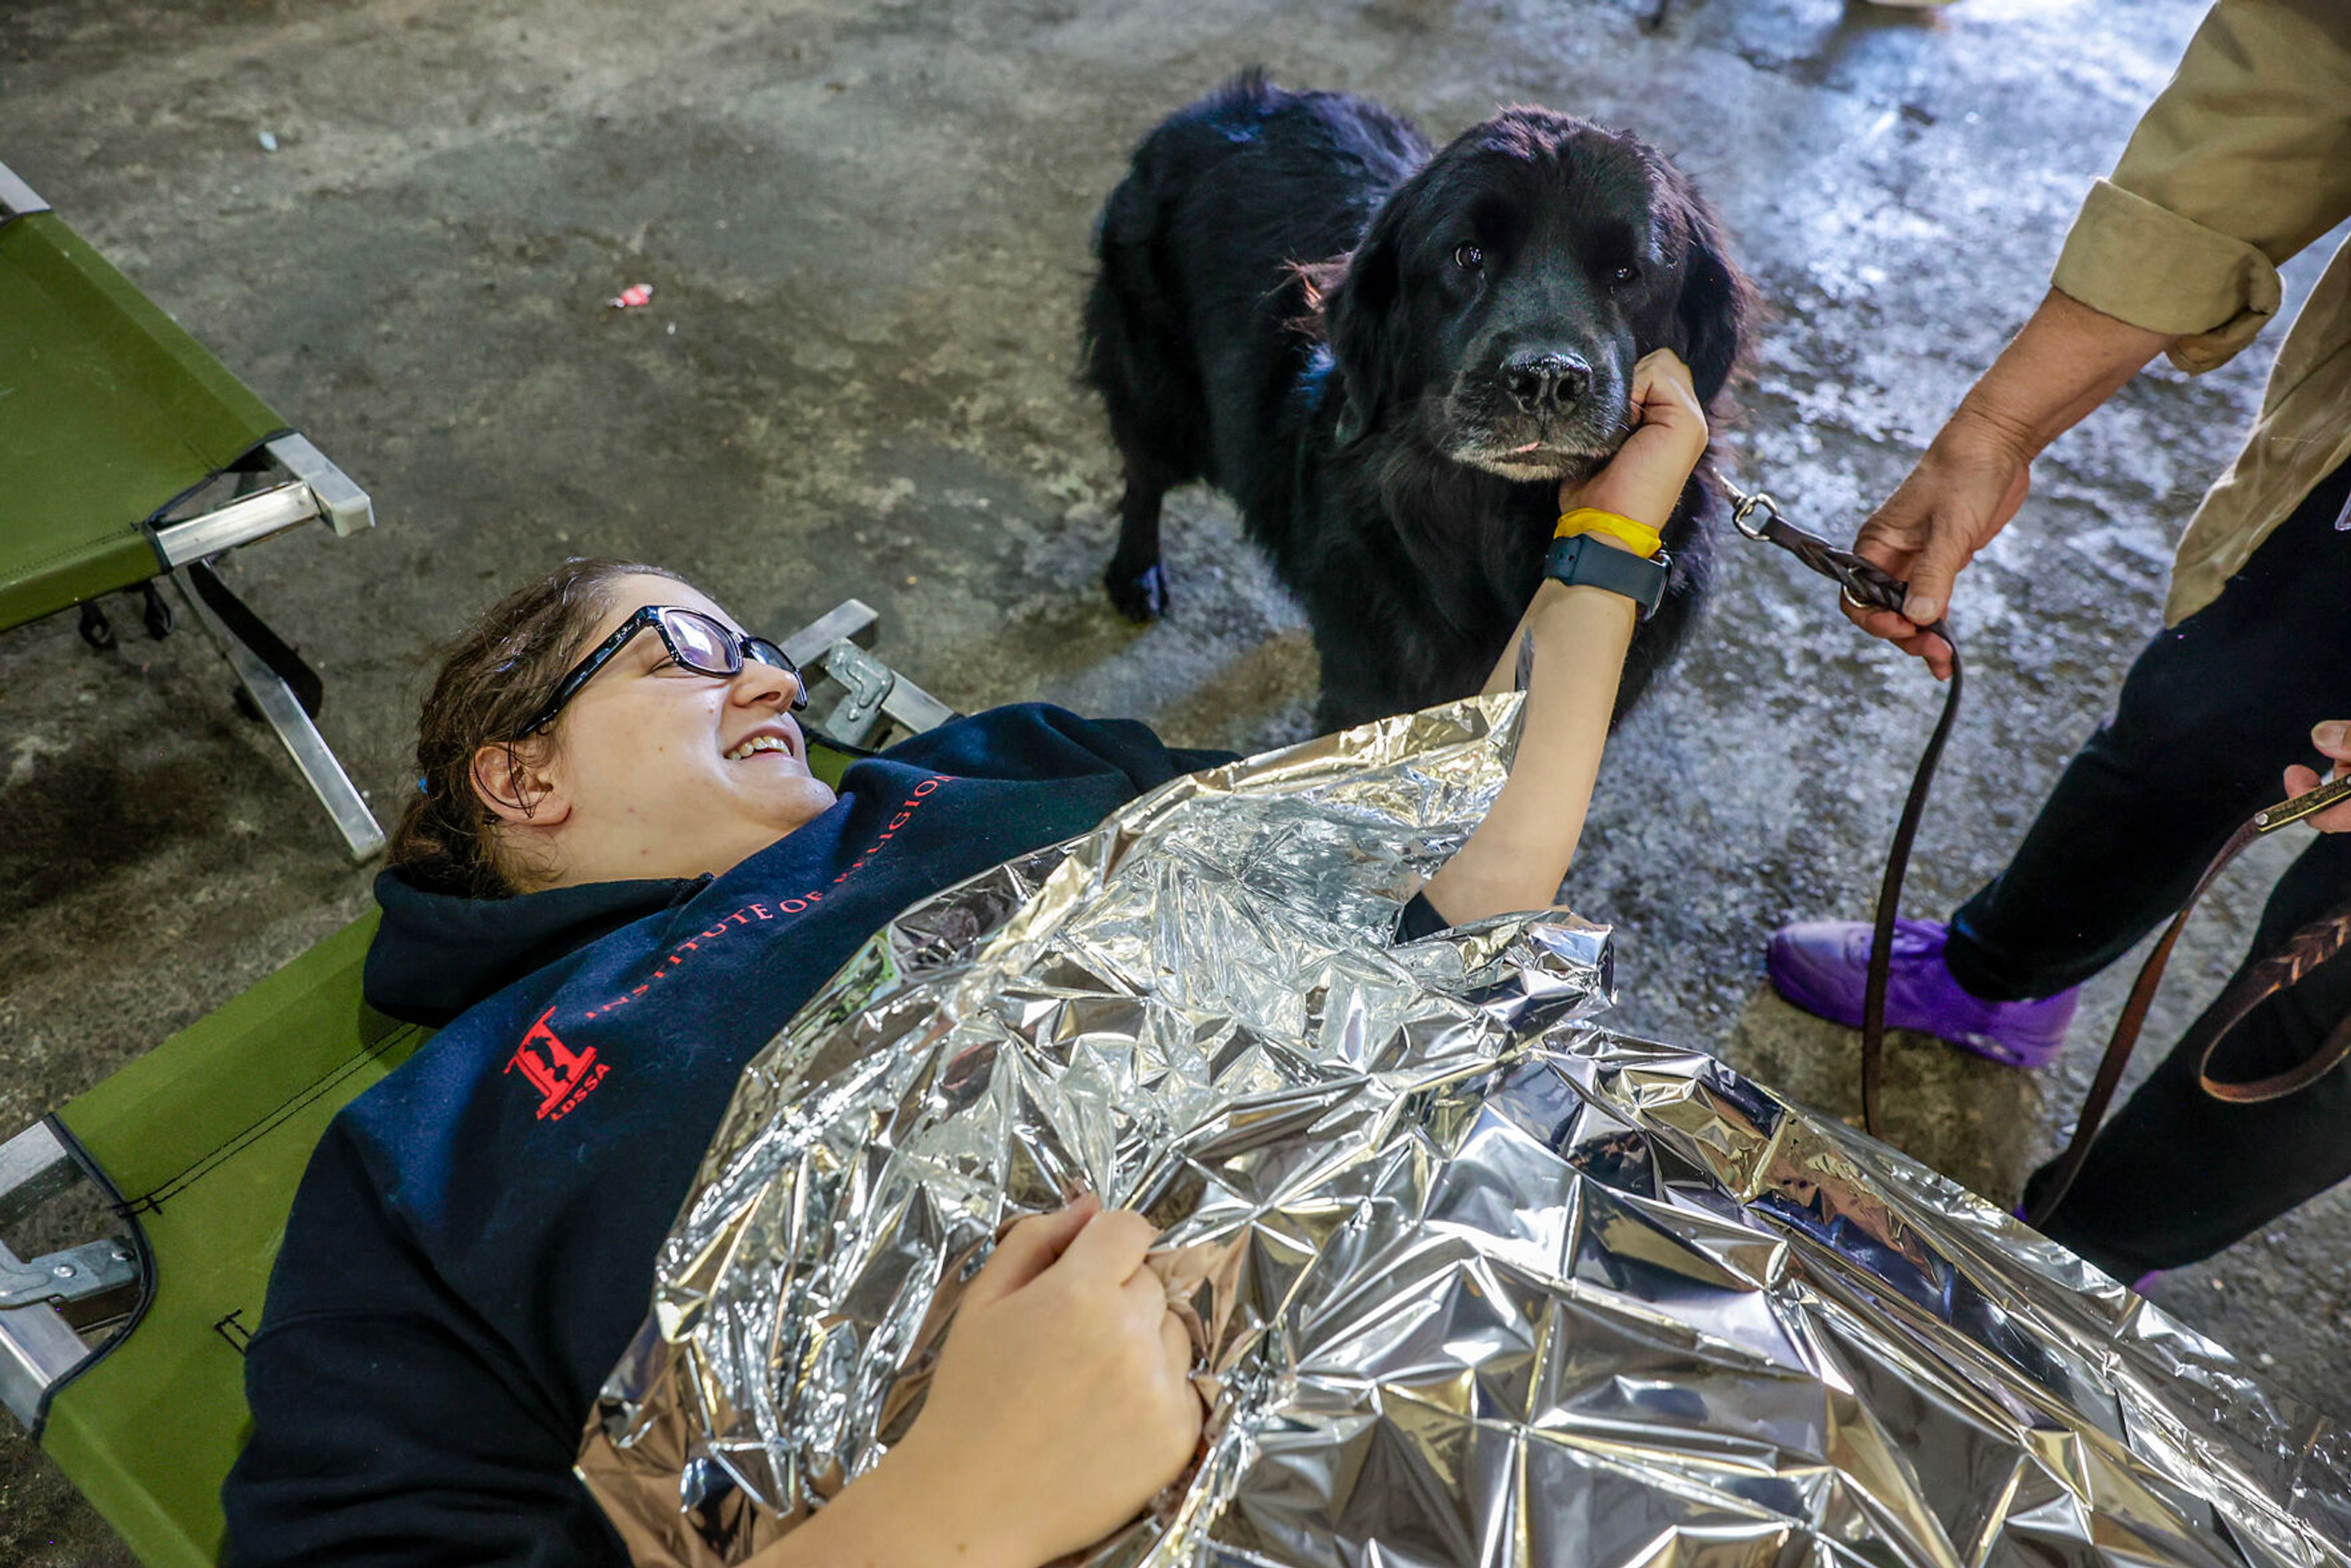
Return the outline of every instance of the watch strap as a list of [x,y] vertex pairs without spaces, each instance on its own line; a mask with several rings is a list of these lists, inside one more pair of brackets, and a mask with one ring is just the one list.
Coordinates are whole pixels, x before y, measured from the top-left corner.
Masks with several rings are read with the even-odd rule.
[[1545,575],[1570,586],[1590,586],[1622,594],[1635,601],[1643,621],[1653,615],[1662,601],[1668,580],[1670,557],[1663,552],[1646,559],[1581,534],[1554,540],[1545,559]]

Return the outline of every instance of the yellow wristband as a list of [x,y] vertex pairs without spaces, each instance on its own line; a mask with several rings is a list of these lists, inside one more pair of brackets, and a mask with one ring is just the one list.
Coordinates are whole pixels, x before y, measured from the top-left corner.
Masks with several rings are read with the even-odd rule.
[[1606,534],[1632,547],[1635,552],[1646,559],[1654,559],[1662,548],[1662,538],[1659,531],[1623,516],[1596,508],[1583,507],[1563,514],[1559,519],[1554,538],[1565,538],[1591,532]]

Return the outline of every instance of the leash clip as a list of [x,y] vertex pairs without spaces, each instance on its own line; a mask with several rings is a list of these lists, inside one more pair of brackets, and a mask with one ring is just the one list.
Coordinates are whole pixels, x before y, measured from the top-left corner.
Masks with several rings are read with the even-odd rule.
[[2323,810],[2341,800],[2351,798],[2351,775],[2346,775],[2303,794],[2257,812],[2252,820],[2258,834],[2265,836]]
[[[1725,480],[1725,487],[1733,501],[1731,522],[1740,532],[1751,540],[1768,543],[1767,530],[1771,522],[1785,522],[1784,514],[1775,498],[1767,492],[1745,493]],[[1759,509],[1768,514],[1764,525],[1750,527],[1747,519]]]
[[[1797,556],[1807,567],[1837,582],[1844,601],[1856,610],[1884,609],[1899,611],[1907,594],[1907,585],[1852,551],[1839,548],[1792,524],[1776,498],[1767,492],[1749,493],[1724,480],[1724,487],[1732,502],[1731,520],[1735,529],[1750,540],[1775,545]],[[1765,517],[1761,523],[1750,523],[1750,519],[1759,512]]]

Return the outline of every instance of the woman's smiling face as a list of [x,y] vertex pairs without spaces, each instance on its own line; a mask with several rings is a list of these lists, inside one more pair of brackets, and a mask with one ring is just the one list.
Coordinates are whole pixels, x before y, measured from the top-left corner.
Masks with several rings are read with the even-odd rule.
[[[517,745],[519,766],[512,779],[504,775],[504,747],[484,747],[476,761],[477,788],[500,819],[536,889],[621,879],[719,874],[829,809],[836,797],[808,770],[804,738],[789,710],[801,690],[793,673],[748,659],[733,678],[698,674],[675,664],[655,628],[638,632],[572,698],[543,743]],[[697,611],[740,632],[740,624],[706,596],[672,579],[632,574],[608,585],[605,611],[580,647],[593,648],[643,606],[662,605]],[[513,807],[517,798],[532,802],[528,814]]]

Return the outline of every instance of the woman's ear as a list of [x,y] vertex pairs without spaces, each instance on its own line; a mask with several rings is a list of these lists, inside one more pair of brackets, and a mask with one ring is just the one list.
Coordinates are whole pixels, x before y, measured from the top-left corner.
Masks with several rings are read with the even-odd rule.
[[1681,193],[1686,237],[1683,284],[1675,307],[1675,335],[1681,340],[1677,350],[1690,369],[1694,389],[1702,405],[1711,407],[1743,354],[1753,292],[1747,279],[1730,261],[1718,223],[1705,202],[1685,187]]
[[1402,203],[1393,196],[1351,258],[1345,273],[1323,306],[1327,332],[1343,400],[1335,433],[1341,445],[1351,444],[1376,427],[1401,375],[1401,332],[1398,326],[1399,265],[1391,216]]
[[552,763],[551,748],[535,741],[490,743],[478,748],[473,757],[469,777],[475,794],[487,810],[508,826],[549,828],[567,819],[570,806]]

